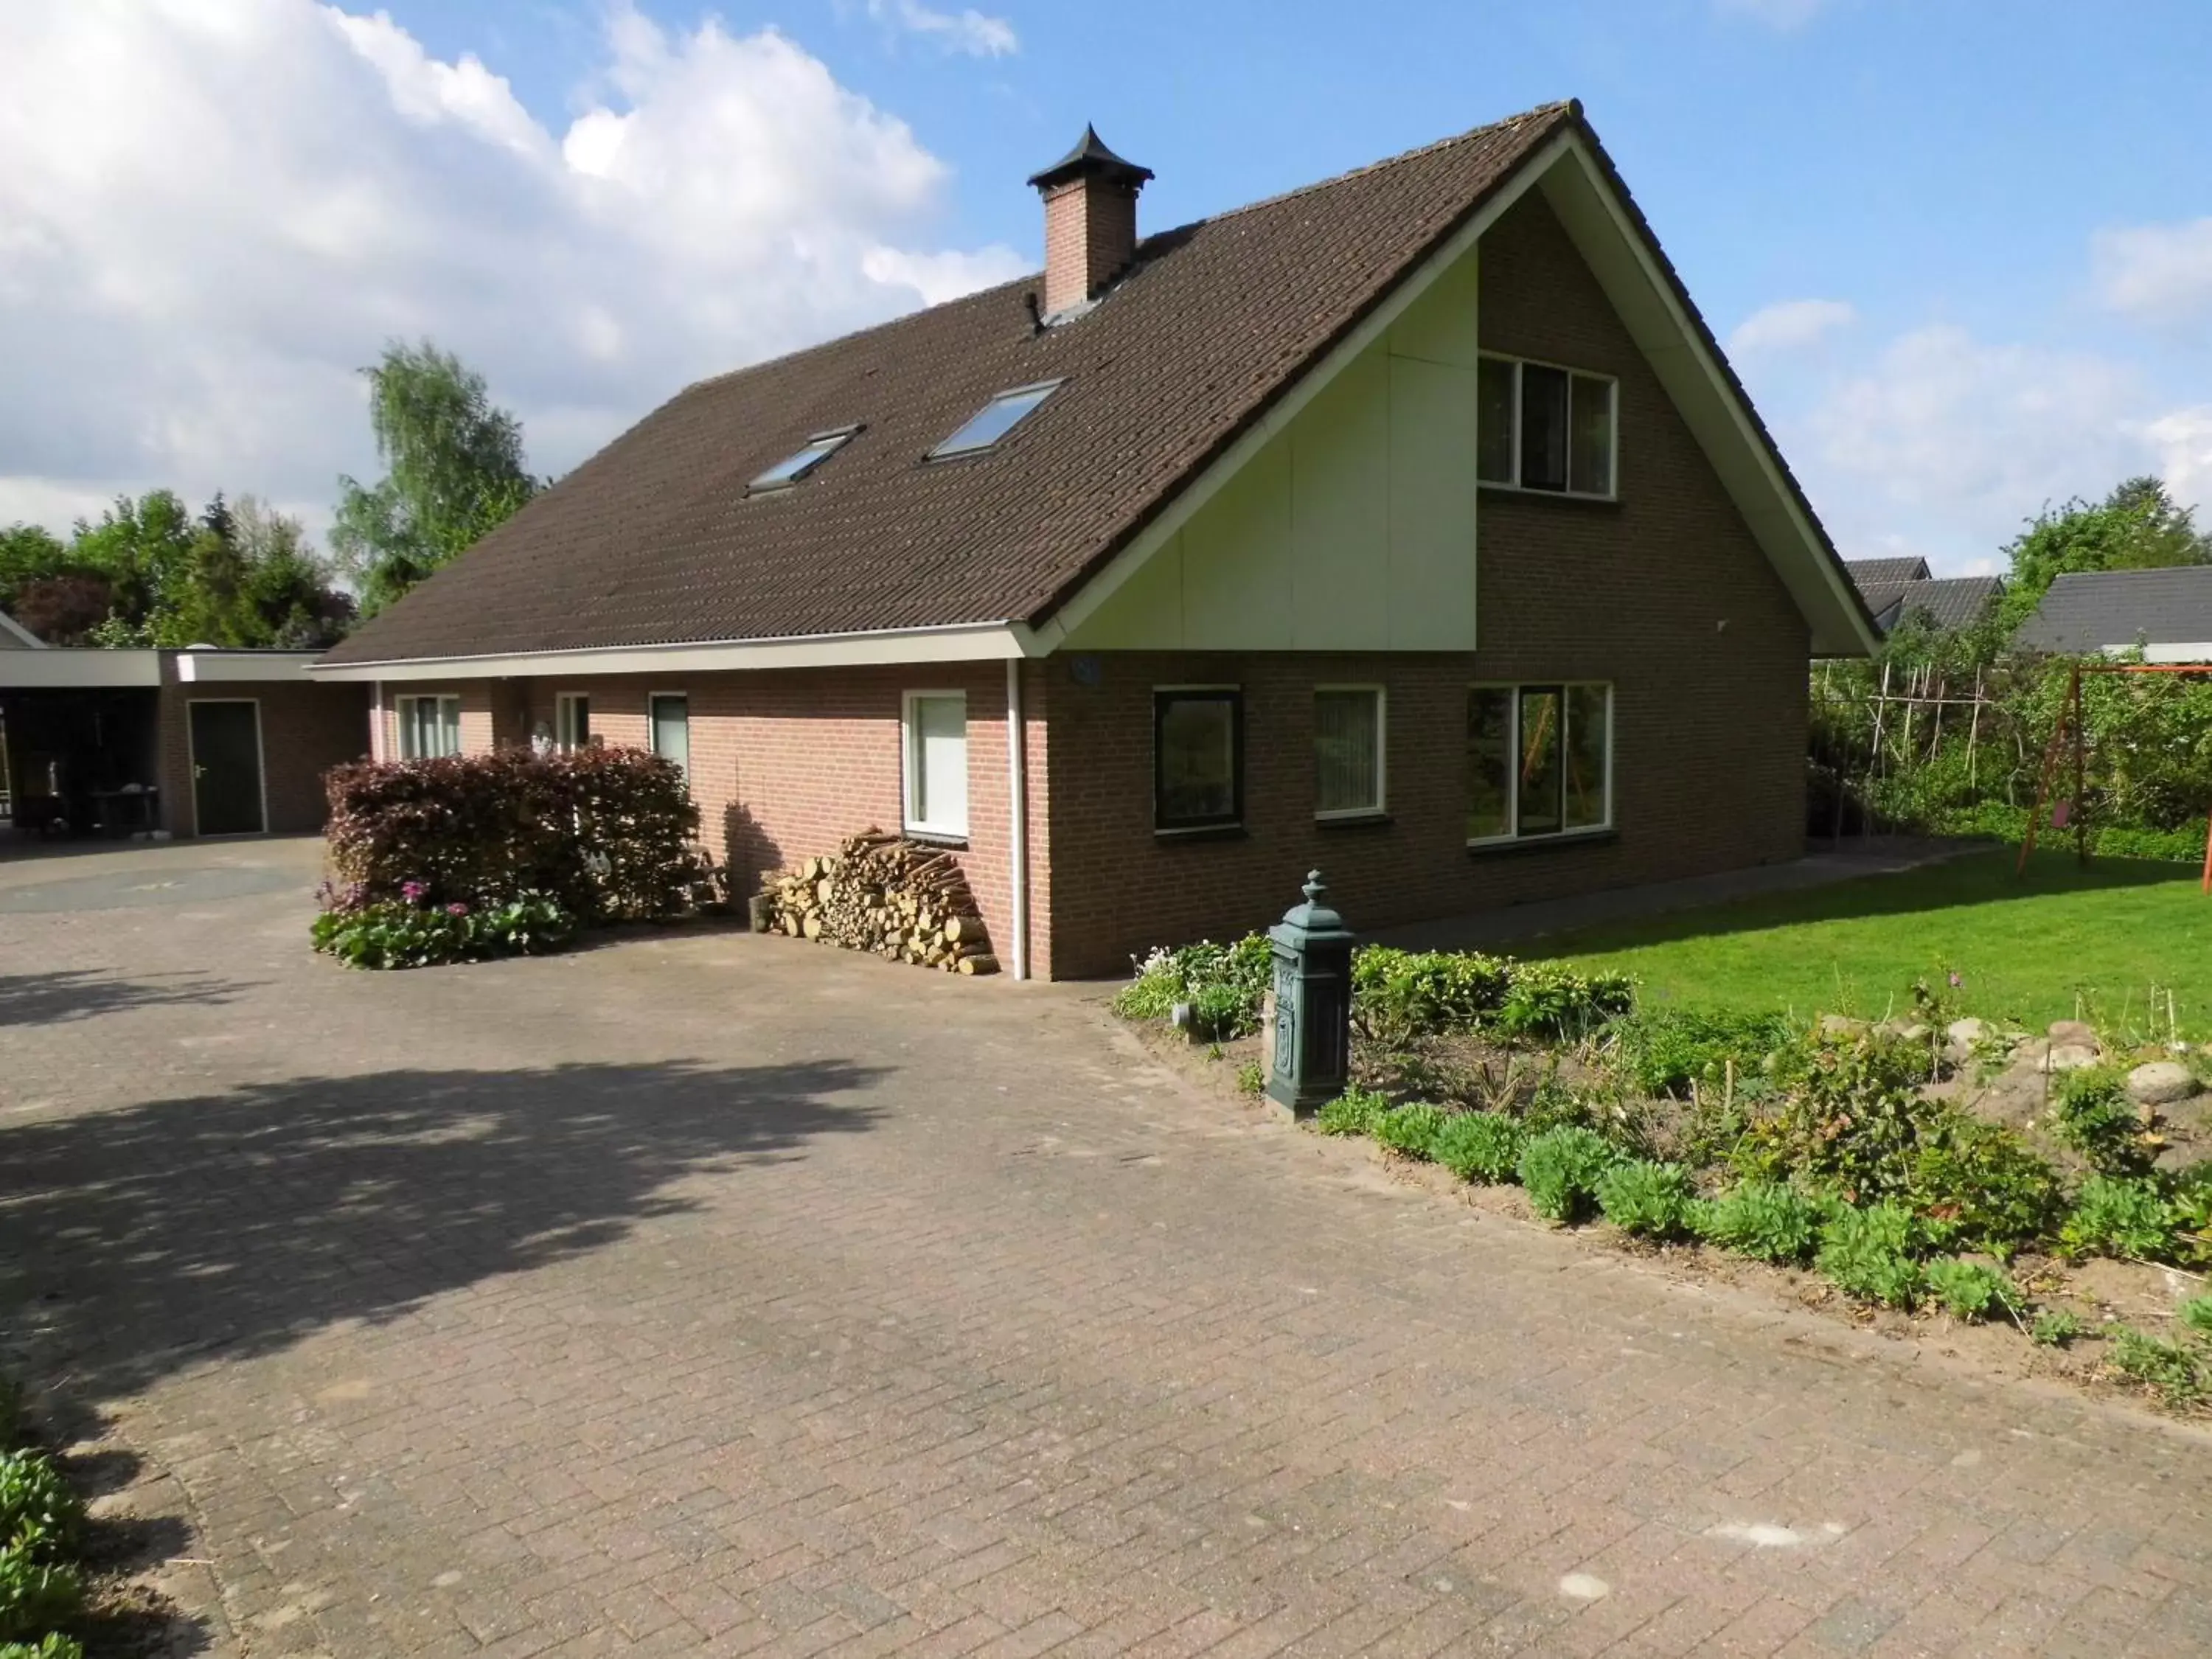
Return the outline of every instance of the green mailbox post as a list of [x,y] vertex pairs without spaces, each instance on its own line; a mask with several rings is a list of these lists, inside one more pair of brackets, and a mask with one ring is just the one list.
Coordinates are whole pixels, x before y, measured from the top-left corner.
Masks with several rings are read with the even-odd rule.
[[1306,1117],[1343,1092],[1348,1080],[1352,934],[1336,911],[1323,902],[1327,890],[1319,871],[1313,871],[1304,887],[1304,902],[1291,908],[1269,933],[1273,952],[1274,1030],[1267,1094],[1298,1117]]

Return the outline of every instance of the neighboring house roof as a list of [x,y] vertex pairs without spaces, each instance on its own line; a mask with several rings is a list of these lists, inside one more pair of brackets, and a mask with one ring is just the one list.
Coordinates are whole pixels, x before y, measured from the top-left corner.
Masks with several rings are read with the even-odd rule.
[[2035,613],[2020,628],[2015,641],[2032,649],[2072,653],[2125,649],[2142,641],[2151,660],[2212,660],[2212,566],[2185,566],[2163,568],[2067,574],[2056,577]]
[[[1628,317],[1812,624],[1816,651],[1869,650],[1872,629],[1808,505],[1585,122],[1571,102],[1548,106],[1358,171],[1145,240],[1133,270],[1079,321],[1040,331],[1031,322],[1035,275],[685,390],[325,656],[328,668],[513,656],[1044,623],[1218,462],[1228,465],[1286,392],[1325,362],[1533,162],[1581,155],[1577,202],[1628,253],[1640,287]],[[972,459],[924,463],[926,454],[1000,391],[1064,382],[1000,447]],[[796,488],[749,498],[746,483],[818,435],[858,424],[860,432]]]
[[21,648],[47,648],[47,642],[40,639],[4,611],[0,611],[0,649]]
[[1912,581],[1929,580],[1932,573],[1925,559],[1916,556],[1894,556],[1845,560],[1845,568],[1863,594],[1877,588],[1892,589]]

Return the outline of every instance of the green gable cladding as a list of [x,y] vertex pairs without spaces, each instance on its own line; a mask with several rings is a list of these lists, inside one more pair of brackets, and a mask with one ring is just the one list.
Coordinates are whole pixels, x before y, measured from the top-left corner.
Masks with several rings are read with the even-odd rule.
[[1476,488],[1474,468],[1478,377],[1478,250],[1470,249],[1315,397],[1067,638],[1067,649],[1472,650],[1476,643]]

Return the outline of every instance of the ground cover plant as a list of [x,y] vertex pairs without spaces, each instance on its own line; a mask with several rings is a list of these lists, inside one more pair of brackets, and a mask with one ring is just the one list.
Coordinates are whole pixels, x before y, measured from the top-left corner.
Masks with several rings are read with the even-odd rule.
[[523,749],[398,763],[364,762],[333,769],[325,778],[331,811],[325,833],[332,875],[312,933],[315,947],[354,967],[393,969],[558,949],[580,926],[679,915],[693,902],[704,871],[692,848],[699,820],[678,767],[644,750],[592,748],[546,755]]
[[0,1656],[19,1652],[41,1659],[82,1659],[82,1649],[70,1631],[83,1611],[86,1593],[79,1558],[86,1524],[83,1502],[46,1452],[25,1443],[19,1394],[10,1386],[0,1389]]

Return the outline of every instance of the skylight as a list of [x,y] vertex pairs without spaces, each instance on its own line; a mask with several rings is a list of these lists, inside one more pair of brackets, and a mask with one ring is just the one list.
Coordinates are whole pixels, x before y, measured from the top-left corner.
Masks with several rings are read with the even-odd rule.
[[798,452],[750,480],[747,493],[765,493],[785,489],[804,478],[846,443],[860,429],[858,425],[814,434]]
[[931,459],[948,459],[991,449],[1059,387],[1059,380],[1009,390],[995,395],[975,416],[928,453]]

